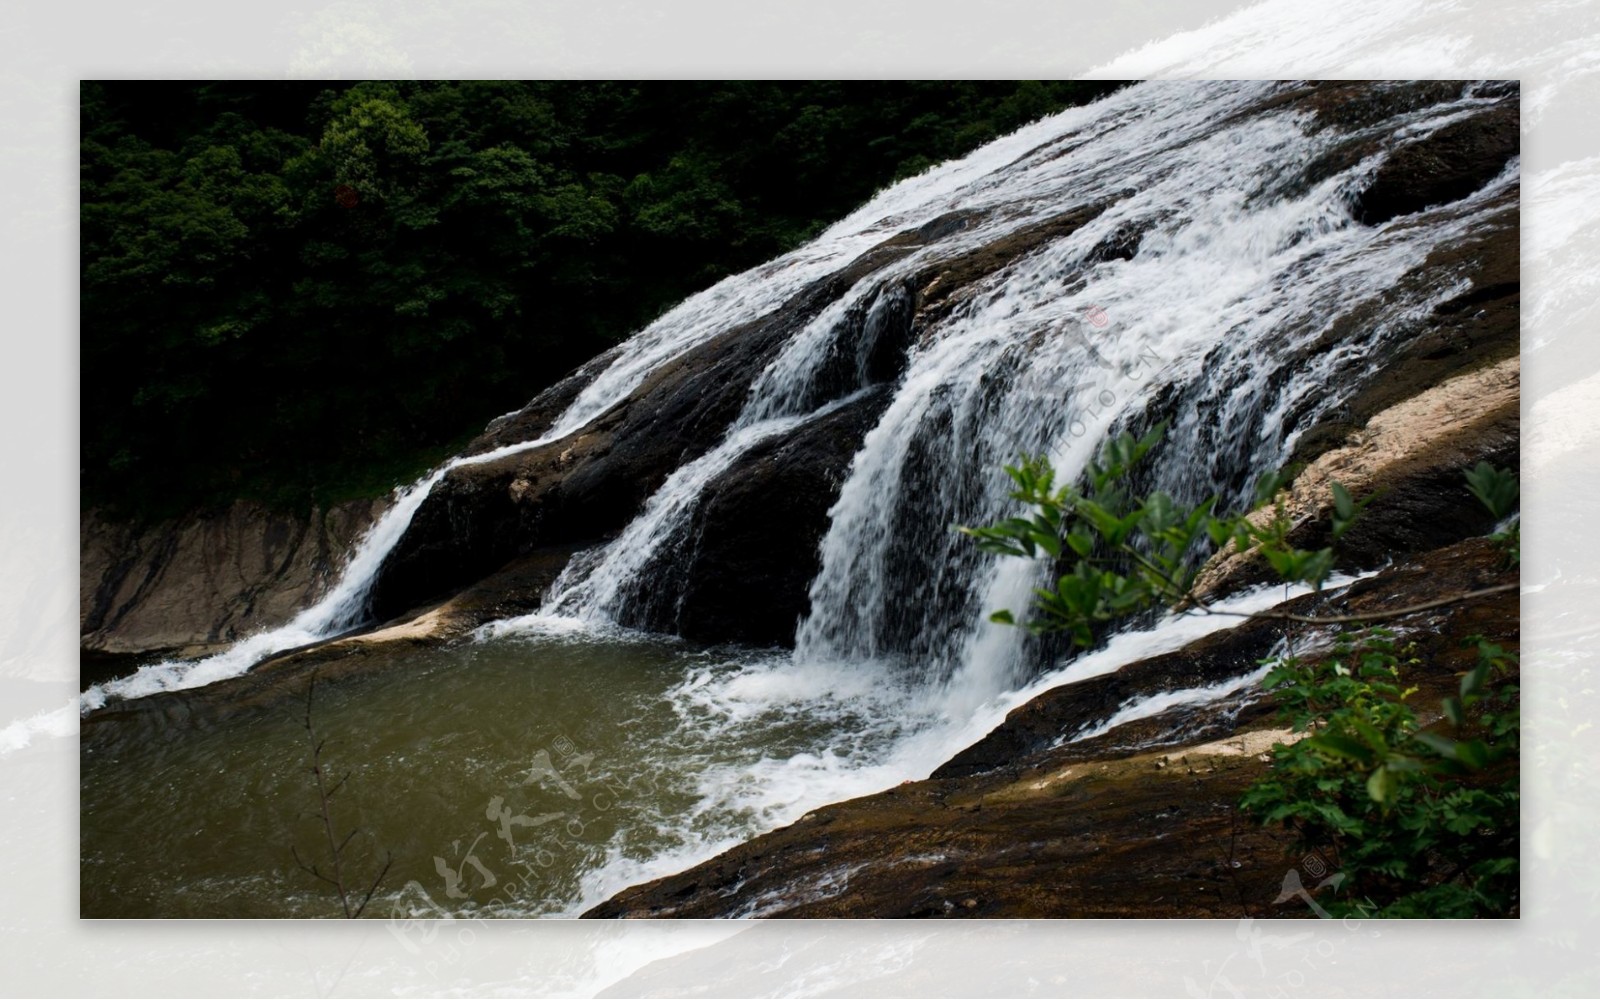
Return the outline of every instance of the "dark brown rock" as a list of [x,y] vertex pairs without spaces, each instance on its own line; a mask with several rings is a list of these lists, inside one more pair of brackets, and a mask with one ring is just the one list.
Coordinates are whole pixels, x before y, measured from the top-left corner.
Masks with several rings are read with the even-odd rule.
[[797,621],[809,610],[808,586],[820,567],[818,548],[829,524],[828,513],[839,494],[854,454],[890,398],[881,388],[835,412],[752,449],[709,485],[689,529],[690,544],[669,578],[682,587],[673,612],[653,624],[696,641],[732,641],[764,645],[792,644]]
[[1520,115],[1515,95],[1508,97],[1482,113],[1445,126],[1428,135],[1394,149],[1384,161],[1370,185],[1358,196],[1353,212],[1360,221],[1373,226],[1433,206],[1456,201],[1478,190],[1497,175],[1520,149]]
[[554,423],[599,374],[616,359],[623,349],[619,344],[585,363],[569,375],[547,388],[522,408],[491,421],[482,434],[468,444],[462,454],[477,455],[502,447],[536,439],[548,431]]
[[[681,873],[628,889],[584,914],[589,917],[723,917],[748,914],[782,917],[1216,917],[1313,916],[1300,899],[1278,902],[1286,873],[1295,866],[1288,833],[1249,822],[1235,812],[1240,794],[1266,770],[1262,757],[1275,741],[1293,736],[1270,728],[1265,707],[1223,703],[1206,712],[1172,711],[1084,743],[1027,750],[1044,732],[1069,733],[1082,719],[1071,685],[1016,711],[1004,726],[1018,729],[1009,763],[958,777],[935,777],[825,808]],[[1421,689],[1413,698],[1426,719],[1471,662],[1459,640],[1476,633],[1514,649],[1519,631],[1515,589],[1484,598],[1415,614],[1393,623],[1416,642],[1420,662],[1406,678]],[[1500,553],[1476,539],[1430,555],[1359,585],[1327,607],[1358,615],[1403,607],[1489,584],[1515,583],[1515,574],[1500,570]],[[1137,663],[1123,669],[1136,674],[1147,667]]]

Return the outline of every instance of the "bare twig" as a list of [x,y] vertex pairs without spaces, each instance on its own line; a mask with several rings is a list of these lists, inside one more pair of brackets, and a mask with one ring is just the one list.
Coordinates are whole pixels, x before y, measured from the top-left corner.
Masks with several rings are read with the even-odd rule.
[[392,854],[386,851],[384,865],[367,888],[359,904],[352,907],[353,890],[346,887],[344,867],[346,849],[361,828],[353,828],[341,839],[336,835],[330,800],[346,785],[351,773],[347,772],[329,787],[321,755],[327,741],[318,738],[313,721],[313,709],[316,675],[313,671],[308,684],[303,722],[312,749],[310,771],[313,775],[319,801],[319,814],[331,861],[331,875],[323,872],[314,864],[308,863],[300,856],[296,847],[291,846],[291,853],[298,867],[313,877],[334,887],[346,918],[354,919],[360,916],[392,865]]
[[1173,606],[1185,610],[1192,608],[1209,615],[1213,614],[1265,620],[1277,620],[1316,625],[1348,624],[1390,620],[1420,612],[1519,589],[1521,583],[1508,583],[1454,595],[1404,607],[1370,612],[1358,615],[1326,616],[1309,616],[1270,611],[1244,612],[1215,608],[1193,593],[1192,586],[1183,586],[1135,552],[1134,557],[1161,583],[1166,585]]
[[1290,621],[1314,625],[1360,623],[1389,620],[1419,612],[1452,605],[1462,602],[1518,589],[1521,584],[1511,583],[1485,588],[1400,608],[1369,612],[1364,614],[1320,617],[1299,615],[1281,612],[1240,612],[1214,608],[1194,598],[1195,607],[1206,614],[1218,614],[1249,618]]

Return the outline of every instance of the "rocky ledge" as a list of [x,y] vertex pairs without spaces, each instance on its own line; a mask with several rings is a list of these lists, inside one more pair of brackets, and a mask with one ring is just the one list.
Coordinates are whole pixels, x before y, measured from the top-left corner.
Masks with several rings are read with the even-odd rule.
[[[1247,676],[1285,634],[1313,640],[1311,627],[1252,620],[1173,652],[1045,692],[1012,712],[1000,727],[923,780],[824,808],[679,874],[627,889],[584,915],[590,917],[1250,917],[1314,915],[1303,898],[1283,892],[1296,864],[1286,832],[1264,828],[1237,814],[1241,793],[1265,772],[1271,745],[1297,737],[1275,721],[1271,703],[1253,682],[1203,706],[1174,708],[1085,739],[1074,738],[1143,695],[1215,685]],[[1516,582],[1497,549],[1481,538],[1432,551],[1331,594],[1299,598],[1278,609],[1322,616],[1371,614]],[[1420,665],[1406,677],[1420,715],[1431,721],[1473,660],[1461,639],[1478,633],[1514,650],[1519,634],[1519,597],[1514,589],[1417,613],[1386,623],[1415,646]]]
[[387,500],[363,500],[295,515],[243,500],[224,508],[144,524],[108,517],[95,509],[84,513],[80,523],[80,648],[85,660],[85,683],[93,682],[99,665],[109,666],[139,655],[199,656],[225,647],[241,636],[286,623],[298,610],[318,600],[332,583],[348,549],[385,509]]

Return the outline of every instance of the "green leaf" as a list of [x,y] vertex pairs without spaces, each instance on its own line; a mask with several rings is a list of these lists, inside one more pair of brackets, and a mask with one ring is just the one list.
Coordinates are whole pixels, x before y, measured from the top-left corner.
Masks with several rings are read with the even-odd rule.
[[1375,757],[1372,749],[1358,740],[1336,733],[1324,733],[1317,736],[1308,738],[1305,742],[1311,747],[1328,755],[1353,761],[1363,765],[1369,765]]
[[1329,484],[1334,501],[1336,517],[1343,521],[1348,521],[1354,516],[1355,506],[1352,497],[1345,487],[1336,480]]
[[1350,721],[1363,741],[1379,753],[1386,753],[1388,749],[1388,744],[1381,732],[1370,722],[1359,715],[1352,715]]
[[1451,739],[1435,733],[1422,731],[1414,734],[1414,738],[1447,759],[1453,760],[1457,758],[1457,742]]
[[1382,804],[1392,803],[1398,783],[1393,773],[1384,766],[1380,766],[1372,772],[1367,781],[1366,786],[1368,794],[1373,801]]
[[1482,689],[1488,678],[1491,664],[1488,660],[1482,660],[1462,677],[1460,684],[1460,696],[1463,703],[1475,698]]
[[1474,468],[1465,474],[1469,490],[1496,519],[1503,519],[1515,510],[1519,494],[1519,484],[1516,476],[1508,470],[1497,468],[1481,460]]
[[1479,740],[1462,741],[1457,744],[1457,759],[1467,766],[1476,770],[1480,770],[1488,765],[1490,756],[1488,747]]
[[1270,502],[1273,498],[1284,486],[1289,481],[1285,470],[1275,470],[1262,474],[1257,481],[1254,493],[1254,506],[1258,507]]
[[1463,723],[1464,715],[1460,700],[1454,697],[1448,697],[1442,703],[1442,707],[1446,716],[1452,724],[1459,727]]

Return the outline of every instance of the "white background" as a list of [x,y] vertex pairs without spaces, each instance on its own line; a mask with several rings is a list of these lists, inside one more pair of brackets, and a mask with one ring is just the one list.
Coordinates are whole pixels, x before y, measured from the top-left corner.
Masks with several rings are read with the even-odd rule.
[[1523,920],[1497,923],[1167,922],[804,923],[446,923],[423,928],[372,922],[79,922],[76,733],[35,730],[27,747],[0,754],[0,991],[8,995],[882,995],[1055,996],[1598,995],[1600,875],[1591,641],[1600,638],[1600,576],[1592,568],[1600,539],[1600,329],[1595,324],[1600,245],[1600,1],[1475,3],[1465,0],[970,2],[815,0],[811,3],[426,0],[227,4],[181,0],[103,4],[11,2],[0,13],[0,208],[5,222],[0,377],[0,727],[61,705],[76,691],[77,468],[77,80],[110,78],[463,77],[1347,77],[1487,77],[1523,79],[1525,792]]

